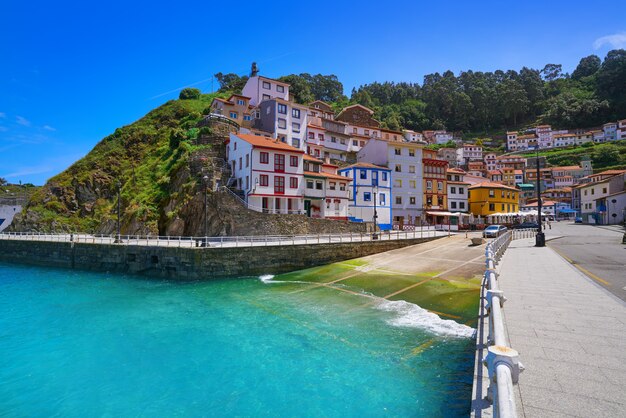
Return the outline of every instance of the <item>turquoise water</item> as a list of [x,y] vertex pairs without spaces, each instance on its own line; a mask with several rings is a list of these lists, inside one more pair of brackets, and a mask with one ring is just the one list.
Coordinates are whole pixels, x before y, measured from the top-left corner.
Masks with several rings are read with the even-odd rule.
[[411,323],[418,307],[372,304],[370,299],[340,291],[294,283],[265,283],[255,278],[187,283],[150,280],[129,276],[90,273],[0,264],[0,416],[121,416],[371,417],[452,416],[469,414],[474,343],[459,326],[429,327],[423,315]]

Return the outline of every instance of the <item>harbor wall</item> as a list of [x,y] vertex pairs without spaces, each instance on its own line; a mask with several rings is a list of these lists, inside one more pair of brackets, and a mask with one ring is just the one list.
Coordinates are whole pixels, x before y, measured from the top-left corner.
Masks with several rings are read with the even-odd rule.
[[421,243],[440,238],[436,237],[385,241],[271,246],[228,248],[179,248],[151,246],[34,241],[10,240],[0,240],[0,261],[14,263],[92,271],[136,274],[155,277],[185,280],[200,280],[224,277],[258,276],[264,274],[278,274],[365,256]]

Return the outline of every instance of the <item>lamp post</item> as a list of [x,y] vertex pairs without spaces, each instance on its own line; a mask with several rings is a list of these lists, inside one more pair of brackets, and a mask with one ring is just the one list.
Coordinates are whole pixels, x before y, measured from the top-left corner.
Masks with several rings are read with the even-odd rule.
[[536,164],[537,184],[536,184],[538,208],[538,231],[536,237],[536,247],[545,247],[545,235],[542,231],[542,214],[541,185],[540,183],[541,179],[540,175],[539,154],[539,146],[537,143],[536,152]]
[[208,245],[207,244],[208,228],[208,216],[207,212],[208,204],[208,191],[207,193],[208,185],[208,179],[209,179],[207,175],[203,176],[204,198],[204,246]]
[[120,242],[121,236],[121,228],[120,217],[121,211],[120,200],[121,188],[121,184],[119,180],[116,181],[117,201],[117,238],[116,242]]
[[374,197],[374,212],[373,216],[374,226],[374,232],[372,238],[374,239],[378,239],[377,230],[377,217],[378,219],[376,202],[378,189],[375,185],[372,189]]

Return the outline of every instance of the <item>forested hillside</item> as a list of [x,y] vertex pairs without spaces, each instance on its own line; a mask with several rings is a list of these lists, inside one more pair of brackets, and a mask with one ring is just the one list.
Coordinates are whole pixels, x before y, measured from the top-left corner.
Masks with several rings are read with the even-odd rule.
[[[349,98],[344,95],[343,85],[335,75],[291,74],[279,79],[291,84],[292,94],[298,103],[308,103],[317,99],[329,102],[337,109],[352,103],[358,103],[376,110],[375,117],[390,129],[445,129],[479,136],[490,133],[522,128],[537,123],[549,123],[555,128],[572,128],[597,126],[605,122],[626,118],[626,50],[611,50],[603,60],[594,55],[582,58],[572,74],[564,73],[561,64],[547,64],[541,70],[525,67],[518,70],[497,70],[492,72],[464,71],[456,75],[450,71],[425,75],[423,84],[408,82],[373,82],[352,90]],[[248,77],[220,73],[216,75],[222,91],[240,91]]]

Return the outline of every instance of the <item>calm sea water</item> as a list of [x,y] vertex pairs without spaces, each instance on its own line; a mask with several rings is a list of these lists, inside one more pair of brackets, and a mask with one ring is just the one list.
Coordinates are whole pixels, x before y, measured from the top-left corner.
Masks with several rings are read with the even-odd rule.
[[444,416],[468,415],[471,390],[473,343],[467,328],[426,315],[413,304],[372,304],[370,299],[335,290],[299,284],[264,282],[255,278],[187,283],[150,280],[129,276],[90,273],[0,264],[0,416],[121,416],[375,417]]

